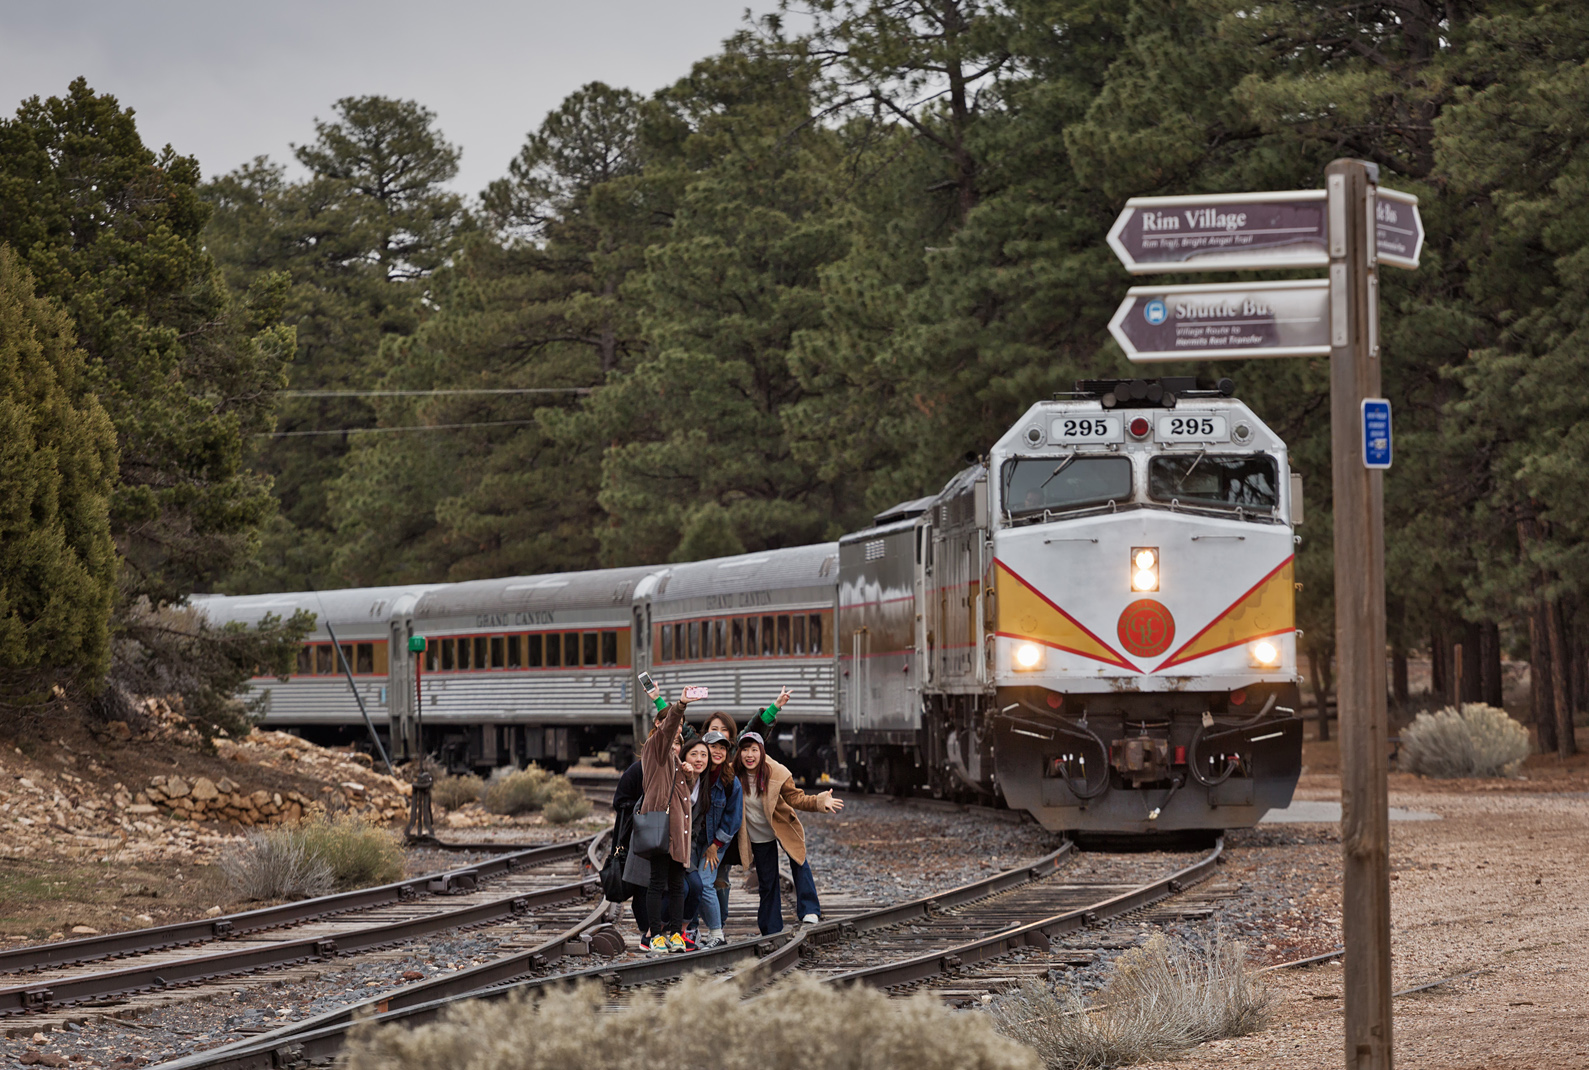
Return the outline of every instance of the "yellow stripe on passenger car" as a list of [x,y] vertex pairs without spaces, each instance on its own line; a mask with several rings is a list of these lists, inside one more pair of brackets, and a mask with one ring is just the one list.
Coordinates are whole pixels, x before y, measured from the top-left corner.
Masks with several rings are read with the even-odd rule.
[[1083,656],[1135,672],[1139,670],[1002,562],[997,560],[995,578],[998,635],[1014,639],[1034,641],[1056,649]]
[[1294,593],[1294,557],[1290,556],[1176,651],[1154,671],[1161,672],[1167,668],[1261,638],[1291,632],[1295,626]]

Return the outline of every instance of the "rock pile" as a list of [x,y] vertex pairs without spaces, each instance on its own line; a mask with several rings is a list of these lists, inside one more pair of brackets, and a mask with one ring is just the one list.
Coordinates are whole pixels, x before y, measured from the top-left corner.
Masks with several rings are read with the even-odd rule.
[[229,778],[223,777],[217,782],[201,775],[190,783],[179,776],[156,775],[142,793],[123,802],[119,794],[116,800],[128,814],[155,814],[164,806],[175,817],[196,821],[211,820],[229,820],[248,827],[265,824],[298,822],[306,813],[324,807],[296,791],[272,792],[261,789],[248,792]]
[[[411,785],[372,768],[372,759],[367,754],[323,748],[287,733],[257,729],[241,740],[216,740],[217,754],[230,761],[264,766],[326,782],[312,805],[318,809],[355,812],[376,823],[406,819]],[[311,801],[305,798],[292,800],[283,792],[283,802],[297,802],[306,813]],[[235,798],[236,792],[222,792],[218,783],[217,792]],[[204,813],[217,809],[213,804],[207,804]],[[248,793],[251,801],[256,793]]]

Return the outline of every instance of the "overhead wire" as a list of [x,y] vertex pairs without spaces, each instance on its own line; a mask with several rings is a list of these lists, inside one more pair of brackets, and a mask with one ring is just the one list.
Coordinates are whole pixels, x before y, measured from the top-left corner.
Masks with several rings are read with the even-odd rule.
[[486,427],[519,426],[537,423],[534,419],[513,420],[389,427],[348,428],[256,433],[253,437],[278,438],[384,433],[421,432]]

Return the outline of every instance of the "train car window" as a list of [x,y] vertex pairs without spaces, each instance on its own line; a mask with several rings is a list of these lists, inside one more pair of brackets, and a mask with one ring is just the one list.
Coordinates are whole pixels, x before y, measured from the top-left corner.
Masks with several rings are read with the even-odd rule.
[[304,645],[299,648],[297,655],[296,674],[301,675],[308,675],[313,674],[313,646]]
[[1002,468],[1004,509],[1013,517],[1039,515],[1044,511],[1066,510],[1113,501],[1126,501],[1132,496],[1132,464],[1126,456],[1084,457],[1069,454],[1053,458],[1029,458],[1008,460]]
[[714,656],[718,658],[726,657],[725,621],[718,619],[713,622],[713,642]]
[[545,636],[545,666],[550,667],[560,667],[562,663],[561,655],[562,651],[561,635],[557,633],[550,633]]
[[747,656],[754,657],[759,653],[758,636],[758,618],[754,617],[745,618],[746,637],[745,652]]
[[577,667],[580,663],[579,659],[580,647],[580,635],[576,632],[563,633],[563,659],[564,667]]
[[600,637],[598,632],[587,632],[582,635],[583,654],[582,661],[585,666],[594,666],[600,664],[599,657],[599,647]]
[[330,646],[325,644],[316,644],[315,649],[315,674],[327,674],[331,672],[332,655]]
[[787,656],[791,651],[790,620],[789,615],[778,615],[777,620],[777,642],[776,653],[781,656]]
[[600,633],[601,645],[601,656],[600,663],[604,666],[615,666],[619,663],[618,642],[618,633],[614,631],[604,631]]
[[425,654],[425,664],[424,668],[426,672],[432,672],[436,671],[439,646],[439,640],[431,640],[427,642]]
[[532,668],[540,668],[543,663],[543,636],[539,634],[531,634],[526,636],[526,666]]
[[518,668],[522,666],[521,651],[521,635],[514,634],[506,637],[506,667],[511,668]]
[[681,661],[686,660],[686,627],[683,623],[673,625],[675,661]]
[[456,667],[454,641],[449,638],[440,640],[441,654],[441,671],[453,671]]
[[742,618],[733,618],[730,622],[730,657],[741,657],[744,653],[744,624]]
[[1152,457],[1149,467],[1149,496],[1158,501],[1177,501],[1183,504],[1270,512],[1278,506],[1278,469],[1274,458],[1264,454],[1215,454],[1203,453]]
[[661,651],[660,660],[665,661],[672,661],[674,649],[673,634],[673,627],[663,624],[660,629],[661,637],[660,647]]
[[761,655],[766,656],[772,656],[774,652],[774,618],[770,616],[762,616],[760,630],[761,638]]
[[808,628],[809,650],[812,655],[819,655],[823,652],[822,635],[822,616],[818,613],[813,613],[808,615]]
[[805,651],[805,616],[796,614],[792,619],[792,653],[796,655],[803,655]]
[[359,674],[371,674],[375,672],[374,646],[370,643],[361,643],[356,645],[356,654],[354,671]]
[[488,637],[480,636],[473,639],[473,667],[478,670],[487,668],[489,664],[488,657],[489,641]]
[[688,659],[697,661],[700,657],[700,621],[690,621],[688,625]]
[[461,671],[469,669],[471,665],[470,657],[472,648],[470,639],[466,637],[461,637],[455,640],[456,652],[456,668]]
[[506,644],[505,637],[499,636],[490,637],[490,665],[494,670],[506,667]]
[[341,660],[336,661],[334,664],[333,672],[339,674],[343,672],[345,666],[351,669],[354,664],[354,648],[353,644],[340,644],[341,652]]

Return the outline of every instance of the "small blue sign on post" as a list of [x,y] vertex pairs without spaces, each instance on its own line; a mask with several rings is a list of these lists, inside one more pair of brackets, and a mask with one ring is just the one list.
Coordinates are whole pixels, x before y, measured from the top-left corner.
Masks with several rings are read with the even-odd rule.
[[1366,398],[1361,400],[1362,430],[1362,455],[1365,467],[1369,469],[1389,469],[1392,464],[1392,434],[1390,401],[1382,398]]

